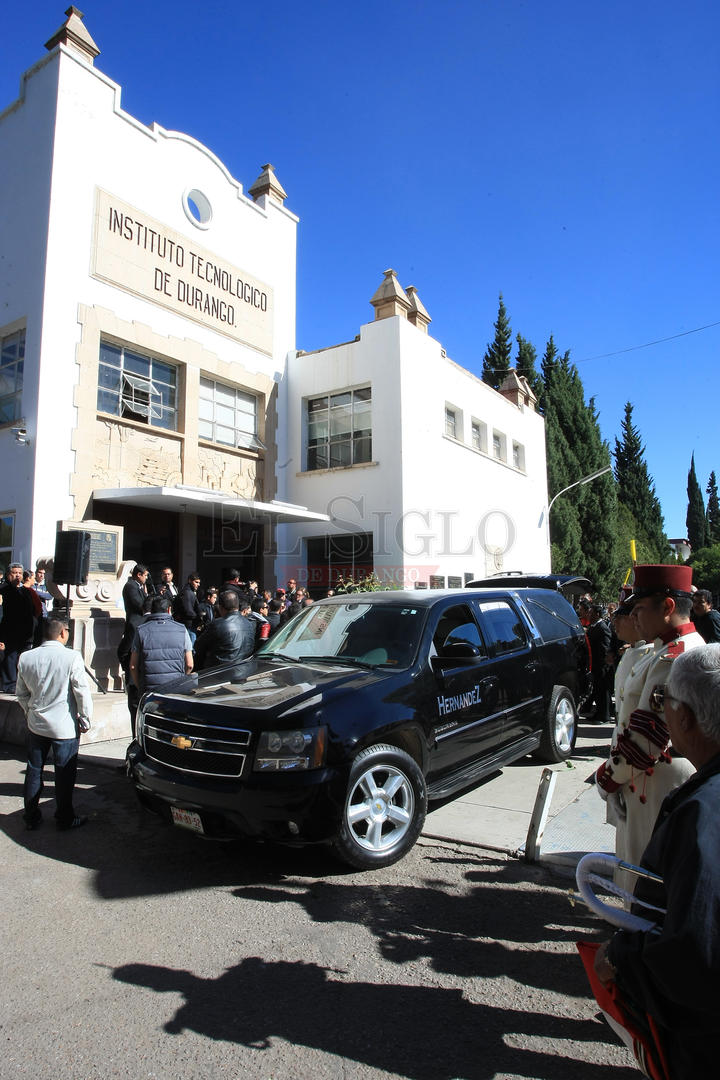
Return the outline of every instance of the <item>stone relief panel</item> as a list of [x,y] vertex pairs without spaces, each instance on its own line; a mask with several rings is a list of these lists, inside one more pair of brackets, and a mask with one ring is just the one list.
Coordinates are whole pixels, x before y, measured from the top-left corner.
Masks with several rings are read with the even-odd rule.
[[240,458],[204,447],[200,447],[199,452],[200,486],[229,493],[240,499],[263,499],[263,485],[259,473],[258,464],[255,460]]
[[181,441],[106,421],[98,421],[92,473],[92,487],[171,486],[182,483]]

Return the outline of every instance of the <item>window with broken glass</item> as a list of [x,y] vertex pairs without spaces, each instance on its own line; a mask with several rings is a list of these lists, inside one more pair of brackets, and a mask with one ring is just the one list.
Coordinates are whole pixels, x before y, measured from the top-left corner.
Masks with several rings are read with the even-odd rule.
[[109,342],[101,342],[100,350],[97,407],[99,411],[165,429],[177,430],[177,368],[161,360]]

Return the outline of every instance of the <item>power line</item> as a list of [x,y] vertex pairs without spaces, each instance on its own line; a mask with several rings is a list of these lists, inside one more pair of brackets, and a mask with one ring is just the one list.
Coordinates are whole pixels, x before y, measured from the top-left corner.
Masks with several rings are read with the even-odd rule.
[[[588,362],[620,355],[650,347],[662,343],[700,332],[710,328],[720,326],[720,321],[716,321],[687,331],[677,333],[664,338],[610,352],[576,360],[571,359],[571,363],[576,365],[582,363]],[[498,373],[507,372],[507,368],[501,369],[492,369],[493,373]]]
[[720,320],[712,323],[652,341],[639,345],[629,347],[604,354],[599,354],[595,356],[584,358],[573,363],[582,363],[624,354],[629,352],[638,350],[703,331],[720,325]]

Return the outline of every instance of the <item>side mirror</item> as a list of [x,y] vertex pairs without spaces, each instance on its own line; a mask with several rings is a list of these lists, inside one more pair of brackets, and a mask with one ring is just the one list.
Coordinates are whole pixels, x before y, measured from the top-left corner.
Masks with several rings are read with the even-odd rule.
[[480,658],[482,654],[479,648],[475,645],[469,642],[463,641],[446,643],[438,654],[439,660],[468,660]]

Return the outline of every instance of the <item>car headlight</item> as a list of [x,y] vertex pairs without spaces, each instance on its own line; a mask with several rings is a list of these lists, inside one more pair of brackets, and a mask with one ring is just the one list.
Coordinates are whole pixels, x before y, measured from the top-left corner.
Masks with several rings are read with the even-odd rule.
[[255,771],[298,771],[321,767],[324,763],[326,743],[326,726],[309,729],[296,729],[285,731],[271,731],[261,733],[253,767]]

